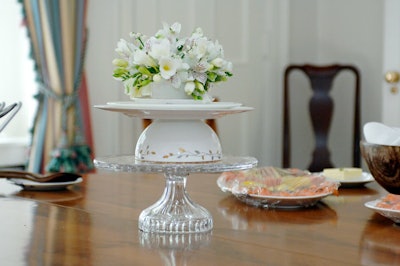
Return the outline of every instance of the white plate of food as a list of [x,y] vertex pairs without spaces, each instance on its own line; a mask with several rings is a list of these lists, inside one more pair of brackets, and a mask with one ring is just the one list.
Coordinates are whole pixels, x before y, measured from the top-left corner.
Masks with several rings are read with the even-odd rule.
[[400,224],[400,195],[389,194],[384,197],[383,198],[367,202],[364,204],[367,208],[371,209],[385,217],[391,219],[394,223],[399,224]]
[[25,190],[45,191],[56,190],[62,190],[66,189],[70,186],[81,183],[84,180],[81,178],[79,178],[73,181],[67,182],[37,182],[25,179],[15,178],[9,178],[8,181],[16,185],[20,186]]
[[373,182],[374,180],[373,176],[369,173],[365,172],[363,172],[361,176],[343,180],[339,180],[340,184],[341,182],[341,187],[358,187],[363,186],[368,183]]
[[264,167],[244,171],[228,172],[223,172],[216,182],[222,191],[231,193],[240,200],[252,206],[268,208],[295,208],[310,207],[314,205],[323,198],[333,194],[336,194],[340,183],[336,181],[329,180],[322,175],[309,173],[310,172],[297,169],[283,169],[275,167]]
[[366,184],[374,181],[374,180],[373,176],[369,173],[365,172],[363,172],[361,168],[329,168],[331,169],[326,169],[322,172],[320,174],[324,175],[329,179],[333,180],[338,181],[341,183],[341,188],[347,188],[364,186]]
[[351,188],[360,187],[365,185],[371,182],[375,181],[373,177],[370,173],[364,172],[360,175],[361,176],[344,179],[339,179],[329,178],[328,176],[328,179],[334,180],[340,182],[341,186],[341,188]]

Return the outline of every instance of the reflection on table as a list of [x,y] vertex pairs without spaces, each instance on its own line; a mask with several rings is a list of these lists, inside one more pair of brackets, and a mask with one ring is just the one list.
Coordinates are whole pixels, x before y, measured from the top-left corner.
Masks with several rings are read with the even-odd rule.
[[100,172],[86,176],[83,182],[64,191],[45,192],[20,190],[16,187],[6,193],[4,183],[0,183],[0,232],[2,236],[0,240],[0,260],[3,265],[226,265],[374,265],[400,264],[400,229],[389,220],[365,207],[364,203],[378,198],[386,194],[375,182],[367,184],[365,188],[340,189],[339,196],[328,196],[310,209],[264,209],[248,206],[234,197],[219,190],[216,184],[217,174],[192,174],[187,181],[187,189],[193,199],[211,212],[214,220],[214,229],[206,234],[169,235],[140,233],[138,229],[138,219],[140,212],[158,199],[164,188],[164,178],[162,174],[120,173]]

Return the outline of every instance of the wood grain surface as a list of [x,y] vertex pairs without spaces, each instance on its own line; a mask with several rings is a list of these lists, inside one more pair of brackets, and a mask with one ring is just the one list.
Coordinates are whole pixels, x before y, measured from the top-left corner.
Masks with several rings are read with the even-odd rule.
[[379,198],[387,193],[375,181],[361,188],[340,189],[339,196],[329,196],[312,208],[287,210],[255,208],[244,204],[232,196],[221,191],[216,184],[218,174],[195,174],[188,176],[187,191],[193,200],[210,211],[214,220],[214,228],[210,233],[173,235],[157,234],[144,234],[138,230],[138,218],[141,211],[157,201],[161,196],[164,186],[164,176],[159,174],[99,172],[85,176],[83,182],[64,191],[45,192],[35,191],[17,191],[13,193],[5,193],[0,185],[0,257],[1,265],[194,265],[400,265],[400,229],[393,222],[365,207],[363,203]]

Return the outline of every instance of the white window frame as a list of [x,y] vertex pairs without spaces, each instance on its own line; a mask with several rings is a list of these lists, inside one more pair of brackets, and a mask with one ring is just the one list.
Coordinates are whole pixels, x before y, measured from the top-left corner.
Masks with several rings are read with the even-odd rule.
[[[35,80],[34,65],[33,61],[30,57],[30,44],[26,28],[23,24],[23,18],[22,5],[16,0],[2,0],[0,11],[0,31],[2,34],[2,42],[0,42],[0,71],[2,79],[0,85],[0,102],[4,102],[8,105],[17,102],[22,102],[22,107],[9,124],[0,133],[0,167],[8,166],[19,165],[26,161],[27,153],[30,137],[30,131],[34,117],[37,104],[33,97],[37,90]],[[0,120],[0,123],[4,122]]]

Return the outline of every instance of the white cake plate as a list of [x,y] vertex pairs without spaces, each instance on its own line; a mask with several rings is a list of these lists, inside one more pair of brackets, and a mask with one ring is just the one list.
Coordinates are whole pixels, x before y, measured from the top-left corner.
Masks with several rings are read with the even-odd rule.
[[206,104],[170,104],[166,103],[154,104],[146,104],[131,102],[111,102],[104,105],[95,105],[94,107],[99,109],[122,113],[131,117],[138,117],[146,119],[213,119],[222,117],[226,115],[245,112],[253,110],[255,108],[243,106],[237,103],[218,102]]

